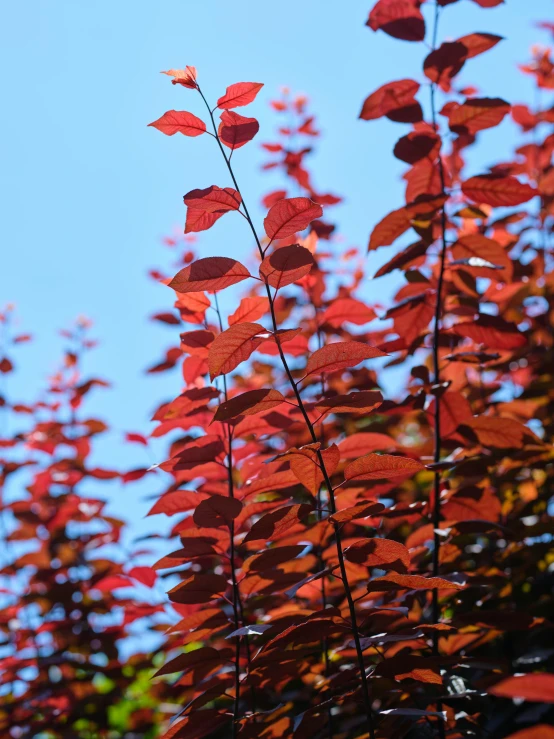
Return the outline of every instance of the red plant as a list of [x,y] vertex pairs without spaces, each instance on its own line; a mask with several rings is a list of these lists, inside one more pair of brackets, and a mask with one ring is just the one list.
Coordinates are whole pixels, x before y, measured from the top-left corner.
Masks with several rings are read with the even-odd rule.
[[[95,438],[109,430],[104,422],[81,414],[82,405],[91,390],[108,385],[103,379],[82,377],[82,356],[95,345],[88,337],[89,322],[81,318],[71,330],[62,332],[68,346],[61,369],[51,379],[37,402],[13,402],[3,387],[1,402],[4,423],[0,437],[1,461],[1,498],[3,607],[0,629],[3,653],[0,663],[4,693],[0,715],[1,735],[8,737],[41,736],[127,736],[129,731],[140,737],[154,736],[164,716],[159,707],[161,695],[171,698],[164,685],[148,687],[153,655],[134,650],[132,657],[123,657],[121,644],[132,636],[137,621],[143,639],[149,622],[165,610],[160,598],[129,596],[138,586],[153,588],[157,574],[149,567],[132,565],[139,551],[130,552],[121,540],[124,523],[107,513],[105,500],[90,492],[91,486],[120,477],[118,471],[96,466],[90,458]],[[31,337],[13,332],[10,308],[0,315],[4,337],[2,371],[5,378],[14,370],[13,347]]]
[[[168,597],[181,607],[181,648],[159,674],[180,673],[184,710],[164,736],[363,737],[506,736],[519,722],[521,738],[532,735],[535,719],[551,720],[550,653],[535,650],[549,638],[552,579],[549,564],[551,517],[551,398],[547,390],[553,363],[550,262],[552,137],[539,126],[550,114],[456,87],[456,76],[471,58],[493,48],[501,38],[482,32],[440,44],[437,29],[443,2],[437,2],[431,15],[431,48],[422,65],[431,103],[421,107],[419,80],[405,79],[387,84],[367,97],[360,118],[369,120],[383,116],[412,127],[395,145],[394,155],[406,163],[406,203],[383,218],[370,235],[369,250],[389,245],[413,229],[418,240],[401,247],[374,277],[400,270],[406,276],[388,312],[362,298],[372,293],[356,249],[341,254],[321,216],[339,198],[318,195],[305,161],[311,147],[297,140],[318,134],[304,100],[285,96],[271,106],[289,121],[279,129],[284,140],[263,145],[292,184],[263,198],[268,215],[256,224],[241,193],[234,151],[258,134],[258,122],[228,111],[254,102],[260,83],[233,84],[215,105],[206,99],[194,68],[171,71],[175,85],[186,76],[208,116],[193,131],[214,137],[229,181],[185,194],[186,232],[200,232],[231,213],[242,216],[256,246],[259,263],[246,266],[230,255],[196,259],[189,251],[184,266],[167,284],[175,290],[179,319],[194,326],[181,334],[181,345],[159,368],[175,365],[183,354],[184,392],[157,410],[158,435],[181,430],[161,468],[172,475],[172,483],[152,511],[182,515],[172,530],[183,546],[157,564],[181,575]],[[517,151],[516,159],[466,176],[463,151],[510,113],[535,139]],[[421,41],[426,34],[421,2],[377,2],[367,24],[406,41]],[[378,379],[387,366],[405,364],[409,374],[406,395],[384,400]],[[248,289],[226,322],[217,294],[240,283]],[[528,69],[542,87],[552,87],[552,69],[543,51]],[[171,113],[184,121],[164,132],[189,134],[189,112]],[[506,699],[518,696],[539,706],[510,709]]]

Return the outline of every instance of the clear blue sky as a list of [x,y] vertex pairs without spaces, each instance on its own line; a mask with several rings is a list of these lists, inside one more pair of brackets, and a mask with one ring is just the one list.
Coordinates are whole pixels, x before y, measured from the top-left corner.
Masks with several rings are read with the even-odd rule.
[[[422,45],[398,41],[364,27],[372,0],[281,0],[275,3],[174,0],[22,0],[3,4],[0,48],[2,161],[0,166],[2,262],[0,277],[0,303],[15,301],[22,328],[36,334],[34,343],[19,350],[20,371],[10,384],[20,398],[55,368],[63,342],[56,333],[81,313],[93,318],[101,345],[88,359],[88,371],[111,379],[114,389],[92,395],[88,409],[108,419],[117,430],[149,430],[147,419],[156,403],[177,393],[178,379],[147,377],[143,372],[170,342],[170,332],[147,322],[148,313],[171,307],[172,293],[146,279],[147,269],[168,260],[159,238],[184,222],[183,193],[195,187],[229,184],[211,139],[168,138],[145,125],[172,108],[202,113],[194,94],[173,86],[160,70],[192,64],[198,68],[204,90],[215,100],[234,81],[260,81],[266,85],[247,113],[261,119],[258,143],[269,138],[276,122],[266,103],[283,84],[310,97],[324,131],[313,166],[316,184],[346,197],[345,205],[335,211],[348,244],[366,244],[371,227],[388,211],[401,204],[400,164],[391,156],[392,145],[407,128],[387,121],[363,122],[356,119],[364,97],[387,81],[417,74],[424,52]],[[535,21],[552,18],[553,0],[511,0],[496,9],[484,10],[469,0],[445,8],[438,37],[449,40],[474,31],[488,31],[507,37],[495,49],[467,64],[460,80],[479,85],[484,95],[503,97],[511,102],[529,101],[530,84],[514,67],[526,58],[532,42],[548,43],[548,35],[532,27]],[[250,248],[247,233],[229,218],[207,233],[200,242],[204,254],[246,254]],[[258,170],[262,155],[255,141],[236,154],[238,172],[249,203],[255,204],[273,182]],[[140,486],[112,486],[112,511],[138,521],[146,509],[141,495],[159,489],[155,479]],[[515,129],[509,121],[483,136],[477,166],[509,155]],[[142,450],[121,449],[117,434],[101,446],[97,459],[119,467],[143,463]]]

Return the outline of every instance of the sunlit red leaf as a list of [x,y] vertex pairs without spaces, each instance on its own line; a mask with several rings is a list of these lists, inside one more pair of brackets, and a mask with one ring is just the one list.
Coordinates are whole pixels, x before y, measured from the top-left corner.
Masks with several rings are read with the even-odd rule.
[[313,495],[317,494],[320,486],[324,480],[323,467],[321,463],[319,455],[321,455],[326,472],[329,477],[333,474],[340,460],[340,454],[337,446],[333,444],[329,448],[322,450],[319,449],[320,444],[313,444],[298,449],[294,448],[286,455],[290,462],[291,469],[297,478]]
[[346,459],[356,458],[377,450],[387,450],[396,449],[398,446],[397,442],[391,437],[385,434],[376,432],[359,432],[348,437],[339,443],[339,448],[341,452],[341,458]]
[[313,220],[322,216],[323,212],[322,207],[308,198],[300,197],[278,200],[270,209],[264,221],[264,226],[267,236],[272,240],[285,238],[305,229]]
[[456,76],[463,66],[468,54],[468,50],[464,44],[458,41],[453,42],[445,42],[438,48],[430,52],[424,61],[424,73],[430,80],[446,92],[450,91],[451,79]]
[[366,98],[359,117],[364,120],[371,120],[386,116],[392,120],[400,122],[417,122],[422,120],[422,108],[414,97],[420,86],[416,81],[409,79],[404,79],[393,82],[387,83]]
[[338,298],[332,302],[330,306],[321,314],[321,322],[329,323],[332,327],[337,328],[341,327],[346,321],[357,325],[363,325],[373,320],[376,316],[375,311],[359,300],[352,298]]
[[131,569],[128,573],[129,576],[136,580],[137,580],[148,587],[152,587],[156,583],[157,577],[157,573],[150,567],[142,566],[138,566]]
[[470,178],[462,183],[462,193],[475,202],[482,203],[496,207],[508,207],[518,205],[528,201],[536,195],[537,191],[527,183],[522,183],[515,177],[507,175],[485,174]]
[[224,212],[239,209],[241,202],[241,198],[239,193],[235,190],[231,188],[220,188],[214,185],[204,189],[196,189],[189,192],[184,196],[184,203],[190,209],[199,210],[207,213]]
[[386,454],[378,454],[370,453],[349,464],[345,469],[345,479],[352,481],[359,481],[381,479],[388,479],[392,477],[412,475],[424,469],[424,465],[416,460],[410,458]]
[[191,89],[196,89],[197,85],[196,81],[197,77],[197,69],[193,66],[186,66],[186,68],[182,70],[176,69],[170,69],[161,73],[173,77],[172,84],[178,84]]
[[344,395],[340,395],[320,401],[317,405],[317,409],[323,413],[344,413],[367,414],[379,407],[383,401],[383,397],[379,391],[359,391]]
[[368,591],[383,591],[400,589],[419,590],[435,590],[444,589],[461,590],[465,586],[437,577],[425,577],[418,575],[411,575],[399,574],[395,572],[391,572],[384,576],[372,579],[368,586]]
[[525,346],[526,342],[525,335],[518,330],[517,326],[499,317],[481,313],[476,320],[464,321],[456,324],[447,331],[461,337],[467,337],[477,344],[481,344],[488,349],[513,350]]
[[546,673],[532,673],[523,675],[516,675],[505,678],[487,690],[488,692],[498,697],[517,699],[518,698],[532,702],[545,703],[549,704],[554,703],[554,674]]
[[220,654],[216,649],[206,646],[181,654],[170,660],[161,668],[155,673],[155,677],[171,674],[177,672],[181,672],[198,667],[208,667],[213,668],[221,664],[222,660]]
[[471,0],[475,3],[481,7],[485,8],[489,8],[496,7],[504,3],[506,1],[504,0]]
[[277,390],[273,389],[260,389],[245,392],[221,404],[217,410],[213,420],[220,421],[227,421],[235,418],[240,415],[251,415],[268,410],[281,404],[285,401],[285,397]]
[[234,313],[230,315],[228,319],[229,325],[232,325],[243,322],[255,322],[264,316],[269,310],[269,302],[267,298],[254,296],[255,297],[246,297],[242,299],[239,306]]
[[336,523],[341,524],[354,520],[377,515],[384,510],[384,506],[381,503],[373,501],[362,501],[352,506],[344,509],[334,514],[329,518]]
[[133,585],[132,581],[127,577],[118,575],[114,575],[103,578],[92,586],[95,589],[105,592],[110,592],[119,588],[130,587]]
[[196,232],[209,229],[214,223],[226,213],[234,210],[238,210],[241,204],[241,198],[238,192],[231,188],[220,188],[216,186],[211,186],[207,188],[192,190],[184,196],[184,202],[187,207],[185,233]]
[[245,322],[239,324],[235,324],[218,335],[210,347],[208,358],[209,371],[212,380],[219,375],[229,373],[242,362],[249,358],[252,353],[268,336],[266,329],[261,324]]
[[236,113],[225,110],[221,116],[221,122],[218,131],[219,138],[227,147],[233,150],[240,148],[253,139],[259,129],[259,122],[254,118],[248,118]]
[[457,40],[458,42],[463,44],[467,49],[466,58],[471,58],[483,53],[492,48],[500,41],[504,39],[502,37],[493,34],[479,32],[481,33],[473,33],[462,37]]
[[183,604],[199,604],[206,603],[216,598],[227,590],[227,581],[225,577],[221,575],[211,574],[195,574],[190,578],[172,588],[168,593],[169,599],[173,602]]
[[423,16],[419,8],[421,0],[379,0],[371,11],[366,25],[375,31],[380,29],[394,38],[410,41],[422,41],[425,36],[425,24]]
[[207,290],[220,290],[235,284],[250,277],[250,273],[240,262],[228,257],[209,257],[200,259],[181,270],[170,282],[169,286],[179,293],[200,292]]
[[279,248],[268,256],[264,258],[259,269],[260,275],[268,284],[277,289],[296,282],[309,273],[314,263],[313,257],[309,250],[297,244]]
[[253,101],[262,87],[264,83],[240,82],[228,86],[224,95],[217,100],[217,107],[221,109],[230,109],[247,105]]
[[313,509],[309,504],[296,504],[294,505],[286,506],[263,516],[254,524],[245,538],[244,542],[259,540],[264,540],[271,541],[279,539],[291,528],[306,519]]
[[400,573],[407,572],[410,565],[410,556],[406,547],[400,543],[389,539],[373,538],[369,538],[355,542],[345,549],[345,558],[351,562],[369,567],[376,567],[386,570],[393,570]]
[[193,519],[198,526],[210,528],[216,528],[223,524],[230,525],[233,520],[238,517],[242,509],[242,503],[235,498],[227,497],[220,495],[211,495],[200,502],[194,512]]
[[510,111],[510,104],[499,98],[471,98],[460,104],[451,101],[442,109],[441,114],[448,118],[450,130],[458,134],[468,134],[472,135],[482,130],[497,126]]
[[487,448],[512,448],[517,449],[523,446],[525,436],[531,434],[530,430],[522,424],[514,419],[489,416],[479,416],[471,419],[468,424],[475,433],[480,443]]
[[149,125],[169,136],[179,133],[191,137],[196,137],[206,132],[206,125],[201,119],[189,112],[172,110],[167,112],[161,117]]
[[306,548],[304,545],[288,545],[290,546],[272,547],[258,554],[251,557],[244,562],[243,567],[244,571],[262,572],[265,570],[272,569],[282,563],[298,557]]
[[308,375],[318,373],[329,373],[348,368],[354,367],[361,362],[368,359],[385,356],[386,354],[375,347],[370,346],[361,342],[353,341],[346,341],[329,344],[315,351],[310,357],[307,364],[305,374]]
[[372,251],[382,246],[390,245],[401,235],[411,227],[411,218],[405,208],[400,208],[388,214],[376,225],[371,234],[368,246],[368,251]]

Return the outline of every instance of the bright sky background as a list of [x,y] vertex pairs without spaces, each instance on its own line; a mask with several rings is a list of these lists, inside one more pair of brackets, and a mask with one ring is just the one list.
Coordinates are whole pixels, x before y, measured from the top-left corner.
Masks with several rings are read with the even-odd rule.
[[[0,275],[0,303],[16,302],[21,329],[35,334],[35,341],[19,350],[17,375],[10,379],[11,392],[22,400],[31,398],[41,379],[55,369],[64,342],[56,333],[81,313],[93,319],[100,346],[88,359],[86,372],[111,379],[114,389],[91,394],[87,408],[91,415],[106,418],[117,432],[100,446],[96,461],[121,468],[144,464],[144,451],[119,444],[123,430],[148,431],[148,417],[159,402],[177,394],[180,382],[176,376],[147,377],[142,370],[156,361],[172,339],[169,329],[147,322],[148,314],[172,307],[172,292],[146,278],[149,267],[167,265],[168,254],[159,239],[184,224],[183,194],[192,188],[230,184],[211,138],[166,137],[146,125],[173,107],[204,115],[195,93],[172,85],[159,70],[196,65],[203,88],[214,102],[231,82],[258,81],[266,84],[254,104],[240,112],[258,117],[262,128],[256,140],[235,154],[240,186],[257,219],[262,217],[259,196],[282,182],[260,172],[260,142],[271,139],[277,120],[266,104],[283,84],[308,95],[323,132],[311,165],[318,188],[345,196],[345,205],[333,210],[347,244],[365,245],[372,226],[387,212],[402,204],[401,164],[391,156],[394,143],[409,128],[388,121],[366,122],[357,119],[363,98],[387,81],[408,77],[419,78],[425,47],[400,41],[364,27],[372,0],[281,0],[277,3],[174,0],[20,0],[3,4],[0,46],[2,163],[0,168],[2,263]],[[469,0],[461,0],[443,11],[438,38],[452,40],[470,32],[487,31],[507,37],[497,48],[467,63],[460,81],[478,86],[485,95],[530,103],[530,81],[514,69],[526,59],[532,42],[548,43],[548,34],[533,27],[535,21],[552,19],[553,0],[511,0],[496,9],[484,10]],[[252,246],[240,220],[227,217],[199,241],[203,255],[246,255]],[[159,483],[150,476],[143,485],[111,486],[111,511],[131,519],[135,530],[145,510],[144,495],[159,490]],[[508,157],[516,128],[507,120],[499,128],[483,133],[473,174],[495,159]],[[367,300],[379,297],[379,286],[368,289]],[[372,256],[370,274],[384,258]],[[426,106],[428,93],[422,88],[420,98]]]

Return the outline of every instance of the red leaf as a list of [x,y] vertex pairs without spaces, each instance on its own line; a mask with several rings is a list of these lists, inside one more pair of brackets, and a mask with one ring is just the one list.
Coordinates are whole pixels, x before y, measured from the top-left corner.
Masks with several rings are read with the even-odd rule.
[[523,447],[525,436],[532,433],[527,427],[514,419],[490,416],[479,416],[470,420],[467,425],[475,432],[480,443],[486,448],[517,449]]
[[498,697],[510,698],[514,699],[519,698],[527,701],[551,704],[554,703],[554,674],[546,673],[532,673],[530,674],[511,676],[501,681],[488,689],[488,692]]
[[442,685],[442,679],[440,675],[432,670],[415,668],[408,672],[396,674],[395,677],[396,680],[411,679],[418,680],[416,681],[427,683]]
[[510,735],[505,739],[554,739],[554,726],[544,724],[540,724],[532,727],[527,728]]
[[[454,391],[447,391],[440,396],[439,407],[440,431],[442,437],[448,437],[456,432],[461,425],[472,421],[473,417],[472,411],[469,402],[460,392]],[[430,421],[434,427],[434,416],[436,400],[434,399],[429,409]]]
[[253,322],[258,320],[264,316],[269,310],[269,300],[265,297],[255,297],[243,297],[239,306],[234,313],[229,316],[228,321],[230,326],[242,322]]
[[102,578],[101,580],[91,586],[91,588],[99,590],[103,592],[109,592],[124,587],[132,587],[133,584],[128,577],[124,576],[113,575]]
[[422,159],[427,158],[431,160],[435,160],[439,153],[441,141],[437,135],[429,133],[421,133],[414,131],[399,139],[394,148],[394,155],[399,159],[410,164],[414,164]]
[[184,201],[187,208],[185,233],[196,232],[209,229],[215,222],[227,212],[240,209],[241,198],[237,191],[231,188],[220,188],[215,185],[202,190],[198,189],[191,191],[184,196]]
[[221,404],[215,413],[214,420],[219,421],[227,421],[235,418],[240,415],[245,416],[251,415],[265,411],[282,404],[286,399],[278,390],[272,389],[259,389],[245,392]]
[[483,53],[492,48],[500,41],[504,38],[493,34],[479,32],[467,35],[462,37],[457,40],[458,43],[462,43],[467,48],[466,58],[471,58]]
[[386,215],[375,227],[372,232],[368,246],[368,251],[372,251],[382,246],[386,246],[391,244],[400,236],[411,227],[411,220],[410,216],[405,208],[400,208]]
[[420,86],[416,81],[409,79],[403,79],[385,84],[365,99],[359,118],[366,120],[371,120],[386,116],[393,121],[414,123],[422,120],[422,110],[420,105],[414,98]]
[[299,556],[305,549],[305,545],[289,545],[291,546],[274,547],[267,549],[261,553],[253,556],[248,559],[243,563],[242,568],[244,572],[262,572],[266,570],[272,569],[283,563],[291,560]]
[[313,257],[309,250],[297,244],[281,247],[275,251],[270,255],[264,258],[259,269],[260,276],[271,286],[278,289],[296,282],[309,273],[314,263]]
[[160,467],[166,471],[187,470],[215,461],[217,457],[223,454],[224,450],[223,444],[220,438],[216,436],[209,436],[205,435],[191,442],[168,461],[162,463]]
[[221,122],[218,131],[219,138],[227,147],[233,150],[240,148],[253,139],[259,129],[259,122],[254,118],[248,118],[234,112],[230,112],[226,110],[221,114]]
[[425,36],[425,24],[423,16],[419,8],[420,0],[379,0],[371,11],[366,25],[374,31],[380,29],[394,38],[410,41],[422,41]]
[[272,241],[277,238],[281,239],[285,238],[305,229],[313,220],[322,216],[323,212],[322,207],[308,198],[301,197],[278,200],[270,209],[264,221],[264,226],[266,234]]
[[[477,233],[461,235],[457,242],[453,246],[451,251],[452,257],[456,260],[465,259],[474,257],[485,260],[493,265],[503,267],[500,273],[503,279],[502,281],[506,281],[511,278],[513,267],[512,262],[506,251],[498,242]],[[497,280],[501,278],[491,268],[480,267],[478,274],[484,276]]]
[[235,518],[241,513],[242,507],[241,501],[235,498],[227,497],[220,495],[211,495],[201,501],[195,510],[193,516],[194,523],[198,526],[209,528],[217,528],[223,524],[230,525]]
[[474,2],[481,7],[485,8],[489,8],[496,7],[504,3],[504,0],[473,0],[473,3]]
[[182,653],[170,660],[161,668],[155,673],[154,677],[157,677],[174,673],[179,672],[187,671],[196,667],[209,668],[213,668],[219,666],[222,661],[220,654],[215,648],[205,646],[185,653]]
[[348,464],[345,470],[345,480],[362,480],[388,479],[392,477],[412,475],[424,469],[424,465],[417,461],[410,458],[403,457],[386,454],[378,454],[370,453]]
[[243,82],[230,85],[226,89],[225,95],[219,98],[217,102],[217,107],[224,109],[230,109],[247,105],[253,101],[262,87],[264,83]]
[[420,590],[431,590],[446,589],[461,590],[465,586],[437,577],[432,577],[428,578],[417,575],[407,575],[391,572],[384,576],[372,579],[367,587],[369,592],[393,590],[399,589]]
[[506,206],[506,207],[518,205],[528,201],[537,194],[537,190],[525,183],[520,182],[516,177],[493,174],[486,174],[473,177],[463,183],[462,188],[463,193],[474,202],[487,204],[496,207]]
[[181,341],[181,348],[184,353],[205,358],[208,356],[208,350],[214,338],[213,332],[200,329],[195,331],[185,332],[180,335]]
[[155,571],[151,567],[143,566],[139,566],[131,569],[128,573],[129,576],[140,582],[150,588],[153,587],[157,579],[157,575]]
[[295,526],[309,515],[312,510],[312,506],[305,504],[297,504],[284,507],[270,513],[266,514],[256,521],[243,541],[244,543],[257,540],[267,540],[272,541],[281,538],[291,527]]
[[375,347],[356,341],[346,341],[329,344],[316,351],[310,356],[306,367],[305,376],[316,373],[320,374],[333,372],[344,369],[353,367],[365,360],[387,355]]
[[241,202],[241,196],[237,191],[231,188],[220,188],[214,185],[204,189],[195,189],[186,194],[183,199],[186,206],[193,209],[208,213],[212,213],[225,212],[239,209]]
[[225,711],[218,711],[215,709],[205,709],[200,711],[192,712],[187,715],[183,718],[176,719],[171,725],[168,730],[161,735],[160,739],[203,739],[217,730],[223,725],[229,722],[229,714]]
[[138,443],[145,446],[148,446],[148,439],[144,436],[140,434],[136,433],[126,433],[125,438],[127,442],[131,442]]
[[267,339],[269,335],[265,328],[259,324],[246,322],[231,326],[230,328],[218,335],[210,347],[208,361],[211,380],[220,375],[229,373],[242,362],[248,359],[257,346]]
[[471,98],[460,104],[453,102],[447,104],[440,113],[448,117],[450,130],[460,135],[465,134],[473,135],[481,130],[497,126],[510,110],[510,104],[499,98]]
[[147,515],[164,514],[169,516],[188,511],[194,509],[198,504],[202,500],[206,497],[204,494],[189,490],[178,490],[165,493],[160,498],[149,511]]
[[209,574],[196,574],[184,582],[179,584],[168,591],[169,600],[176,603],[185,604],[200,604],[209,602],[225,592],[227,588],[227,580],[223,575]]
[[[318,451],[320,447],[319,443],[307,445],[299,449],[294,448],[286,455],[290,460],[291,470],[299,481],[314,495],[316,495],[324,479],[323,469],[319,460]],[[340,454],[337,446],[333,444],[327,449],[320,451],[327,475],[331,476],[335,470],[340,460]]]
[[333,522],[340,524],[348,522],[352,520],[378,515],[384,508],[383,504],[373,501],[363,501],[333,514],[330,518]]
[[340,395],[319,401],[316,406],[319,411],[323,413],[347,413],[366,414],[379,407],[383,401],[383,397],[379,391],[356,391],[346,395]]
[[325,322],[335,328],[341,327],[346,321],[357,325],[363,325],[373,320],[376,316],[375,311],[364,303],[353,298],[336,298],[321,316],[321,323]]
[[466,46],[458,41],[453,42],[445,42],[439,48],[432,51],[424,60],[424,73],[431,81],[439,85],[440,88],[446,92],[450,91],[450,83],[452,78],[458,74],[464,63],[468,53]]
[[397,442],[387,435],[382,433],[372,432],[359,432],[348,437],[339,443],[339,447],[342,459],[350,459],[355,458],[376,450],[385,450],[396,449],[398,446]]
[[223,210],[216,212],[207,212],[200,209],[188,208],[186,214],[185,233],[195,233],[207,230],[213,226],[227,211]]
[[191,137],[196,137],[206,132],[206,126],[204,122],[196,116],[189,112],[170,110],[161,117],[149,125],[169,136],[179,133]]
[[422,241],[410,245],[397,254],[377,271],[374,276],[376,278],[389,273],[397,269],[406,269],[422,258],[425,254],[427,250],[427,245]]
[[220,290],[235,284],[250,277],[250,273],[240,262],[228,257],[209,257],[200,259],[181,270],[170,282],[169,286],[179,293],[200,292],[204,290]]
[[480,314],[476,320],[466,321],[456,324],[446,331],[462,337],[467,337],[477,344],[483,344],[487,349],[512,350],[525,346],[527,340],[524,334],[520,333],[516,325],[508,322],[499,317],[486,314]]
[[197,71],[195,67],[191,66],[187,66],[184,70],[171,69],[160,73],[173,77],[172,84],[178,84],[191,89],[196,89],[197,85],[196,81],[197,77]]
[[391,570],[401,573],[407,572],[410,565],[410,556],[407,548],[400,543],[387,539],[371,538],[358,541],[346,548],[344,555],[347,560],[353,563],[369,567],[379,567],[380,569]]

